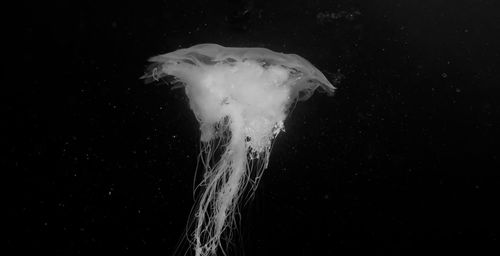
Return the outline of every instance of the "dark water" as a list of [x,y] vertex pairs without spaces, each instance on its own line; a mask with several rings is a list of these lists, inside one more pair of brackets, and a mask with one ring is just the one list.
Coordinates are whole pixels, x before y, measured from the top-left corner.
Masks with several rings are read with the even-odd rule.
[[491,256],[500,251],[499,209],[500,179],[499,166],[500,6],[497,1],[279,1],[250,0],[246,1],[165,1],[128,3],[99,1],[26,4],[23,9],[20,43],[24,50],[17,53],[23,64],[17,67],[22,74],[7,92],[7,152],[4,172],[8,172],[6,249],[55,255],[97,254],[172,255],[185,226],[192,203],[192,187],[198,149],[198,125],[181,90],[171,91],[168,85],[144,85],[138,78],[143,74],[147,57],[206,42],[238,47],[264,47],[272,50],[299,54],[323,71],[329,79],[340,78],[335,97],[318,94],[297,106],[286,122],[286,132],[277,138],[270,162],[254,200],[243,208],[240,228],[229,251],[230,255],[406,255],[466,253]]

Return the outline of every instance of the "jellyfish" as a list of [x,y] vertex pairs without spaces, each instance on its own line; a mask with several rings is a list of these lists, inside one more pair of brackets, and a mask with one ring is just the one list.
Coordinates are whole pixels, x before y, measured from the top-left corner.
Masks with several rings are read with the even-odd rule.
[[268,167],[270,154],[273,142],[280,132],[284,131],[284,122],[294,102],[307,100],[318,88],[329,95],[333,95],[335,88],[320,71],[305,59],[295,54],[278,53],[264,48],[245,48],[225,47],[215,44],[200,44],[191,47],[156,56],[149,59],[152,63],[143,77],[147,82],[158,81],[166,77],[174,79],[176,86],[184,89],[189,101],[189,105],[197,120],[201,131],[199,160],[203,175],[195,190],[199,190],[190,220],[191,226],[187,232],[187,236],[196,256],[214,256],[223,246],[223,242],[229,242],[234,225],[238,204],[246,190],[252,193],[256,190],[264,170]]

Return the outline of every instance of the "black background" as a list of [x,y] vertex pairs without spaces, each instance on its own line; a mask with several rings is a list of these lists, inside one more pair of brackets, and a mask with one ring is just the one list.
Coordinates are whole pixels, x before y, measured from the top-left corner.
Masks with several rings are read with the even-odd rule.
[[[7,171],[12,177],[7,176],[7,250],[65,255],[108,253],[113,254],[172,255],[182,234],[193,202],[192,187],[199,144],[198,125],[181,90],[171,90],[166,84],[146,85],[139,80],[150,56],[207,42],[236,47],[262,47],[281,52],[296,53],[309,60],[330,79],[341,78],[335,97],[318,94],[298,105],[285,122],[286,130],[276,141],[268,168],[252,202],[241,208],[242,219],[229,250],[230,255],[408,255],[464,253],[475,255],[492,255],[500,251],[499,210],[500,181],[499,148],[500,22],[498,1],[395,1],[296,1],[292,0],[178,1],[167,0],[146,2],[70,1],[59,3],[29,3],[22,8],[19,60],[23,63],[15,68],[22,73],[7,93]],[[181,244],[178,252],[181,256],[187,246]]]

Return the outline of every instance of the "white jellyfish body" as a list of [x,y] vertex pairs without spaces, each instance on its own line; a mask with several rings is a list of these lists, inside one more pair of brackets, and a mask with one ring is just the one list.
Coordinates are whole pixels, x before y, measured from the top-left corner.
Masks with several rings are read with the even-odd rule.
[[245,188],[249,183],[255,190],[263,172],[267,167],[273,139],[282,131],[287,112],[293,101],[308,99],[318,87],[332,96],[335,88],[320,71],[303,58],[294,54],[284,54],[261,48],[238,48],[224,47],[214,44],[200,44],[192,47],[153,57],[150,60],[152,64],[147,74],[142,77],[149,81],[157,80],[165,76],[172,76],[184,86],[191,108],[200,124],[202,149],[199,157],[204,169],[203,178],[198,187],[201,191],[194,209],[194,225],[189,236],[196,256],[214,255],[221,246],[221,239],[223,235],[229,240],[237,204]]

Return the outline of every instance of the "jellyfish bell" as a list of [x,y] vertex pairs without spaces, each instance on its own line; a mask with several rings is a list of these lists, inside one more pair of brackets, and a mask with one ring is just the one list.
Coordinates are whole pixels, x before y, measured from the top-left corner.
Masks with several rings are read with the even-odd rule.
[[331,96],[336,89],[317,68],[303,58],[295,54],[278,53],[264,48],[243,48],[225,47],[215,44],[202,44],[150,58],[152,63],[148,71],[143,77],[147,82],[156,81],[166,76],[172,77],[183,85],[191,108],[200,125],[202,149],[200,156],[204,171],[203,179],[198,187],[202,189],[194,209],[194,227],[190,235],[196,256],[216,255],[224,233],[228,240],[231,232],[223,232],[232,228],[236,207],[244,189],[249,183],[255,191],[262,174],[268,163],[272,144],[277,135],[284,129],[284,121],[291,104],[297,100],[307,100],[318,88]]

